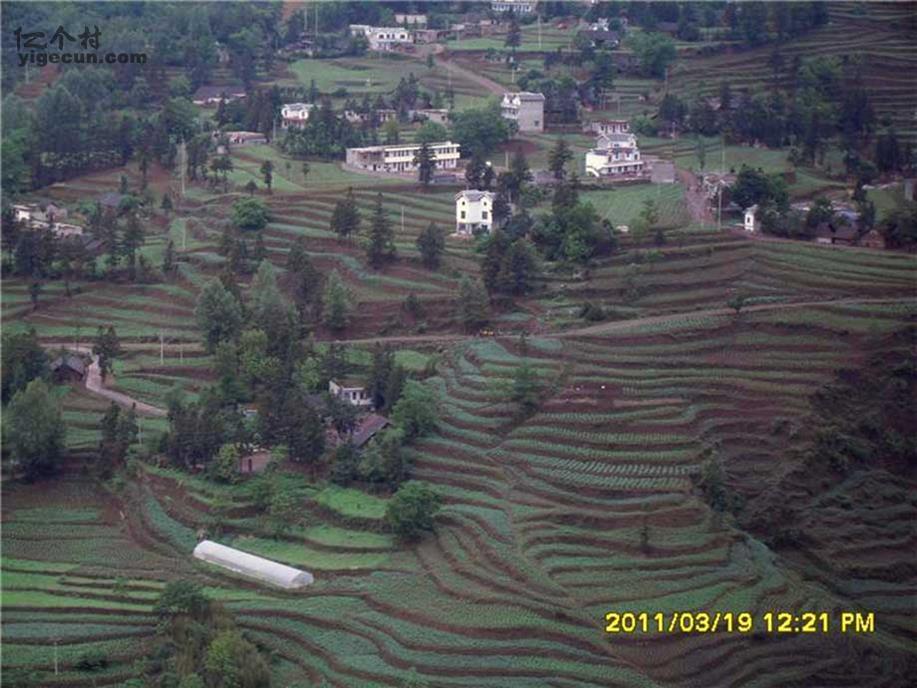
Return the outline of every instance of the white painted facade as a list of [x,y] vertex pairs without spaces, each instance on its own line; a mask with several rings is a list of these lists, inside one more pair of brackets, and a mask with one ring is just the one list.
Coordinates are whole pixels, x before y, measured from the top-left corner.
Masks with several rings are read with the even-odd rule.
[[340,398],[357,407],[372,407],[372,399],[364,386],[349,385],[343,381],[339,382],[332,379],[329,382],[329,393],[336,397]]
[[492,229],[493,223],[493,203],[495,195],[491,192],[478,190],[466,190],[455,194],[456,216],[456,234],[460,236],[472,236],[475,230],[483,230],[489,233]]
[[[408,173],[417,171],[417,166],[414,160],[421,147],[420,144],[397,144],[391,145],[374,146],[357,148],[348,148],[346,152],[346,164],[357,169],[378,172]],[[437,169],[453,169],[457,167],[460,154],[460,147],[458,143],[448,141],[430,143],[429,146]]]
[[302,127],[308,121],[312,111],[316,108],[316,105],[311,103],[289,103],[283,105],[281,110],[282,120],[282,129],[288,129],[291,127]]
[[754,205],[744,210],[744,227],[745,231],[753,232],[757,231],[758,227],[757,217],[756,214],[758,209],[758,205]]
[[517,15],[528,14],[532,13],[535,9],[537,2],[534,0],[492,0],[491,5],[491,11],[498,13],[502,13],[512,11]]
[[501,105],[501,114],[504,119],[516,122],[519,132],[542,132],[544,128],[544,109],[545,97],[542,93],[520,92],[504,93]]
[[402,27],[375,27],[367,25],[349,25],[351,36],[363,35],[367,40],[371,51],[389,51],[400,45],[408,45],[413,44],[413,36],[411,31]]
[[599,137],[595,148],[588,151],[585,157],[585,170],[587,175],[594,177],[614,177],[637,176],[644,174],[645,165],[636,142],[636,137],[631,134],[610,134]]

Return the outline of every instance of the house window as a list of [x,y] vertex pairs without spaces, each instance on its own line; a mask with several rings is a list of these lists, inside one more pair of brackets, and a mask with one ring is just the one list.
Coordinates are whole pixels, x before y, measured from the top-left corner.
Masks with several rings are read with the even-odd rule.
[[487,220],[488,218],[488,212],[486,211],[482,211],[481,214],[481,216],[483,220]]
[[460,219],[463,219],[463,221],[466,217],[466,213],[463,209],[460,214]]

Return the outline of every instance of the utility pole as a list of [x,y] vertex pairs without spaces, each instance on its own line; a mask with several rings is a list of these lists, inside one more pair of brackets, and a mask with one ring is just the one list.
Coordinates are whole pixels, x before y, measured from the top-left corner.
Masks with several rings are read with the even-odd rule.
[[187,161],[186,142],[182,139],[179,150],[181,159],[180,166],[181,194],[183,199],[185,195],[185,180]]
[[403,235],[405,231],[405,220],[404,207],[402,204],[401,209],[401,229]]
[[164,363],[164,334],[162,330],[160,330],[160,364],[163,365]]
[[182,223],[182,251],[184,252],[186,249],[187,222],[185,219]]
[[54,672],[56,677],[59,673],[58,654],[58,644],[60,639],[57,637],[53,637],[54,649]]
[[538,37],[538,42],[539,52],[542,48],[542,38],[541,19],[539,13],[537,17]]

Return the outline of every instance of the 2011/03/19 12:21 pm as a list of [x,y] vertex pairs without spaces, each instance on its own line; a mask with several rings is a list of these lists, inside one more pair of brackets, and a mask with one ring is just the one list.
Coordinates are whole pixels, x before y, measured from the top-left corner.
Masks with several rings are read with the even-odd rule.
[[828,633],[835,629],[843,633],[875,633],[875,613],[844,611],[837,613],[837,626],[832,626],[831,613],[825,611],[796,613],[785,611],[769,611],[762,614],[757,625],[752,612],[680,612],[662,613],[609,612],[605,616],[605,631],[610,634],[659,633],[711,633],[720,632],[745,634],[760,631],[779,634],[794,633]]

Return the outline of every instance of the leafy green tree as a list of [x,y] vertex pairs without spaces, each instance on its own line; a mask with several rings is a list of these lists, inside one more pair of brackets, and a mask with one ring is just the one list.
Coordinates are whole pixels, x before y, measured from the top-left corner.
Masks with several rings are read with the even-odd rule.
[[208,647],[204,666],[208,680],[207,685],[213,688],[269,688],[271,684],[271,676],[270,667],[255,645],[244,639],[238,631],[229,630],[218,633]]
[[525,360],[515,368],[512,378],[511,395],[512,400],[519,405],[521,415],[527,416],[536,411],[540,402],[542,387],[537,371]]
[[490,154],[501,144],[509,140],[513,132],[507,120],[501,118],[499,102],[486,107],[467,109],[456,114],[453,119],[452,126],[452,139],[459,143],[463,154],[471,156],[480,156],[485,157]]
[[219,279],[214,278],[205,285],[198,298],[195,313],[198,326],[203,333],[207,350],[212,353],[220,342],[235,339],[241,331],[243,319],[241,306],[234,296],[227,290]]
[[564,179],[566,174],[566,165],[573,160],[574,156],[573,152],[569,145],[564,138],[558,138],[553,148],[549,151],[548,158],[548,167],[555,179],[560,180]]
[[3,414],[3,442],[11,457],[23,470],[28,480],[53,473],[57,469],[63,452],[66,429],[59,404],[48,385],[42,379],[32,379],[24,389],[15,393]]
[[325,325],[334,331],[343,330],[349,322],[353,308],[353,296],[336,269],[332,271],[326,280],[323,299],[324,307],[323,318]]
[[234,225],[240,229],[250,231],[259,231],[263,229],[269,220],[269,214],[266,206],[260,199],[248,198],[243,198],[236,201],[232,207],[232,220]]
[[39,342],[36,330],[31,326],[28,331],[19,334],[8,331],[3,333],[1,350],[2,354],[2,375],[0,379],[2,383],[2,400],[5,405],[18,391],[22,390],[34,379],[48,380],[50,376],[50,369],[48,357]]
[[424,140],[415,156],[413,162],[418,168],[418,179],[424,187],[428,187],[432,183],[435,173],[436,165],[432,150],[428,143]]
[[237,483],[241,477],[239,472],[240,460],[241,455],[237,445],[230,443],[225,443],[220,449],[216,457],[211,463],[209,468],[212,475],[217,481],[228,483]]
[[98,358],[98,362],[102,378],[104,379],[112,369],[113,362],[121,353],[120,341],[113,326],[109,325],[106,329],[99,325],[94,342],[92,351]]
[[359,232],[361,224],[361,215],[353,191],[352,187],[349,187],[346,196],[342,199],[336,202],[330,221],[331,230],[337,234],[341,239],[345,239]]
[[505,41],[505,46],[510,48],[514,55],[517,48],[521,45],[522,39],[522,34],[519,22],[514,12],[510,11],[509,16],[509,25]]
[[163,254],[162,269],[163,274],[167,276],[171,275],[175,266],[175,249],[174,242],[170,239],[167,244]]
[[167,583],[163,589],[153,608],[153,612],[161,619],[182,615],[190,616],[194,618],[201,618],[207,613],[210,601],[199,584],[193,581],[184,579],[177,579]]
[[268,512],[268,518],[274,537],[280,537],[302,518],[302,500],[297,492],[288,488],[282,488],[274,491],[270,501]]
[[629,35],[627,40],[639,61],[641,70],[644,75],[659,78],[664,77],[667,68],[678,57],[674,42],[666,34],[657,33],[635,32]]
[[396,252],[394,242],[394,231],[383,204],[383,197],[380,191],[377,196],[369,233],[366,250],[369,263],[374,269],[379,269],[387,262],[394,259]]
[[392,410],[392,418],[396,426],[403,431],[406,442],[430,433],[436,428],[438,421],[438,400],[433,389],[429,386],[413,380],[408,380],[405,384],[400,398]]
[[267,188],[269,194],[272,193],[273,169],[274,169],[273,162],[269,160],[265,160],[260,167],[260,171],[263,177],[264,183]]
[[468,331],[481,326],[488,321],[489,304],[486,292],[480,282],[472,279],[465,274],[460,281],[456,307],[458,320]]
[[424,483],[416,481],[409,481],[401,486],[394,496],[390,499],[386,508],[385,519],[387,524],[399,538],[405,541],[415,541],[421,538],[424,533],[433,530],[433,520],[441,506],[442,498]]
[[432,143],[444,141],[448,139],[448,132],[445,126],[439,123],[428,120],[421,125],[415,136],[415,143]]
[[416,241],[416,245],[419,252],[424,266],[431,270],[437,270],[440,266],[443,253],[445,249],[445,233],[435,222],[431,222],[420,234]]

